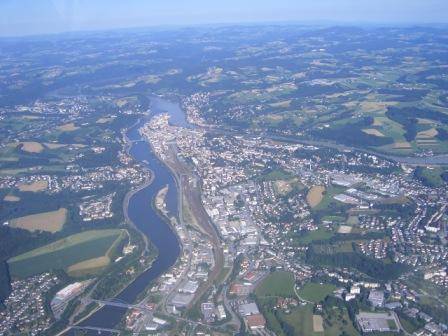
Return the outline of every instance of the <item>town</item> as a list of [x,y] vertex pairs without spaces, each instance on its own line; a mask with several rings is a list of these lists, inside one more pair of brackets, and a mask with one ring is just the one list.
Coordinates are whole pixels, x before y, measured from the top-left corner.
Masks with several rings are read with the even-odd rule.
[[[400,165],[371,154],[346,152],[329,155],[316,146],[283,143],[247,136],[214,134],[210,128],[183,128],[170,125],[169,115],[158,115],[142,130],[160,158],[170,165],[176,159],[187,164],[193,169],[195,178],[201,181],[203,206],[216,227],[226,247],[223,252],[226,261],[242,258],[241,269],[233,279],[226,278],[223,287],[214,289],[201,305],[202,321],[211,325],[224,319],[223,306],[230,315],[236,314],[243,318],[249,330],[266,330],[266,321],[255,301],[251,298],[257,286],[274,269],[293,273],[296,289],[316,281],[333,284],[332,295],[348,302],[366,297],[371,306],[378,309],[378,313],[360,313],[355,318],[363,332],[403,330],[397,314],[412,319],[417,316],[423,320],[420,334],[440,334],[448,330],[445,323],[431,317],[418,307],[422,294],[410,284],[419,277],[447,289],[447,244],[437,244],[446,240],[447,224],[443,216],[448,196],[445,188],[428,188],[412,176],[412,166]],[[333,253],[353,253],[378,260],[380,264],[394,262],[403,271],[393,279],[361,269],[313,264],[307,261],[310,250],[322,252],[324,248]],[[200,259],[192,262],[180,264],[181,270],[175,269],[178,275],[189,273],[188,280],[179,288],[172,302],[178,310],[187,307],[198,288],[197,268],[204,260]],[[198,244],[204,244],[203,237],[193,235],[184,244],[188,246],[191,239]],[[169,277],[161,282],[162,288],[176,282],[176,278]],[[336,235],[341,238],[336,243],[320,244]],[[323,202],[327,203],[318,216],[311,215]],[[307,300],[299,297],[295,304],[307,304]],[[290,225],[293,219],[300,219],[300,225]],[[190,121],[195,122],[195,113],[189,113]],[[399,209],[410,206],[412,211]],[[208,260],[209,268],[213,265],[213,260]],[[389,208],[387,212],[376,210]]]

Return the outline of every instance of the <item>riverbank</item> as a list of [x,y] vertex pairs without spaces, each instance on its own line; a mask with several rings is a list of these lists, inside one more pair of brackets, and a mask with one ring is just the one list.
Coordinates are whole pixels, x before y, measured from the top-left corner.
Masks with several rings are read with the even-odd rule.
[[[151,244],[148,238],[133,222],[129,217],[129,202],[132,197],[138,192],[146,188],[152,184],[155,176],[154,172],[150,169],[148,169],[150,174],[149,178],[145,180],[143,184],[127,192],[124,199],[123,204],[123,211],[126,223],[130,225],[136,229],[142,236],[145,243],[145,247],[144,252],[149,253],[150,251],[150,247],[155,248]],[[128,132],[132,129],[137,127],[142,121],[140,118],[136,123],[123,132],[123,139],[125,143],[125,150],[127,155],[132,156],[130,152],[134,140],[132,140],[127,136],[127,132]],[[158,253],[158,251],[155,252]]]
[[166,209],[166,205],[165,200],[168,190],[168,186],[163,187],[165,188],[160,189],[156,196],[155,201],[154,201],[156,209],[160,211],[163,215],[168,216],[168,213]]
[[154,175],[155,174],[151,173],[151,176],[141,185],[136,188],[129,191],[125,196],[123,203],[123,210],[126,223],[136,229],[141,235],[145,243],[145,245],[144,252],[149,253],[151,245],[151,244],[146,235],[138,229],[138,228],[129,217],[128,211],[129,209],[129,204],[130,200],[135,194],[151,185],[154,179]]

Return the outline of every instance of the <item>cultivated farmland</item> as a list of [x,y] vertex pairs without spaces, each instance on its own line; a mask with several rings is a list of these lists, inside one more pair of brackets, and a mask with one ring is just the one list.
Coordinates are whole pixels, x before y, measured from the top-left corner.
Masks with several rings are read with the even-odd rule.
[[41,143],[35,142],[22,142],[21,145],[21,150],[30,153],[39,153],[43,151],[44,149],[44,148]]
[[[107,229],[105,230],[92,230],[72,235],[52,243],[15,257],[8,261],[10,272],[13,277],[21,278],[51,270],[60,269],[66,269],[81,262],[108,255],[112,246],[118,241],[126,237],[126,231],[117,229]],[[79,269],[79,265],[75,268]]]
[[76,130],[80,128],[74,125],[76,124],[72,123],[67,123],[69,124],[65,124],[58,127],[58,130],[65,132],[71,132]]
[[307,200],[307,202],[312,208],[317,206],[322,200],[324,195],[325,189],[325,187],[321,186],[313,186],[308,193],[306,198]]
[[57,232],[61,230],[66,221],[67,213],[67,209],[61,207],[59,210],[34,214],[17,218],[11,220],[11,227],[24,229],[32,232],[37,231],[45,231],[53,233]]
[[45,180],[38,180],[40,181],[35,181],[31,183],[27,184],[20,184],[18,187],[19,190],[23,192],[38,192],[46,190],[48,187],[48,182]]

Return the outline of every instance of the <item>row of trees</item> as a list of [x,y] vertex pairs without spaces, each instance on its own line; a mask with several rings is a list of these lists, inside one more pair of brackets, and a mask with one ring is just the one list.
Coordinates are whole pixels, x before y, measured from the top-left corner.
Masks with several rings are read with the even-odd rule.
[[0,261],[0,306],[3,301],[9,294],[11,290],[9,272],[8,267],[6,261]]
[[310,247],[307,252],[306,257],[307,263],[312,264],[339,267],[345,267],[354,268],[361,272],[366,274],[371,277],[380,280],[392,280],[398,278],[407,268],[406,266],[398,263],[384,263],[380,261],[355,252],[348,252],[328,254],[324,254],[316,253],[313,247]]

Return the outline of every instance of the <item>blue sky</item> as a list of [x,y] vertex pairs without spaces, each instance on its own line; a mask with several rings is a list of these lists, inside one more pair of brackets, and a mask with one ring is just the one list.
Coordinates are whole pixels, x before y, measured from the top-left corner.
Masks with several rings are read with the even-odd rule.
[[218,23],[237,23],[275,21],[350,23],[384,23],[388,24],[419,23],[448,23],[448,0],[220,0],[52,0],[0,0],[0,35],[22,35],[84,30],[96,30],[117,28],[168,25],[184,25]]

